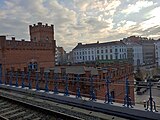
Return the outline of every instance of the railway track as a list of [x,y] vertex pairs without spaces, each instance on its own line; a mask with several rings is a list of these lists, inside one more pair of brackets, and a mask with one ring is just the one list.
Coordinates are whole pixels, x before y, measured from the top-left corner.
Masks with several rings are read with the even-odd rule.
[[72,119],[79,120],[81,119],[73,116],[72,116],[59,112],[47,109],[47,108],[42,107],[28,103],[27,103],[10,98],[0,96],[0,120],[70,120]]
[[[67,119],[70,120],[74,119],[81,120],[83,119],[88,120],[112,120],[114,117],[114,120],[125,120],[127,119],[123,118],[112,115],[100,113],[98,112],[99,113],[90,110],[82,109],[79,107],[72,106],[65,104],[58,103],[58,101],[56,102],[50,99],[47,99],[43,97],[33,95],[33,94],[26,93],[18,91],[6,89],[0,89],[0,96],[5,97],[5,98],[13,100],[22,102],[22,101],[26,103],[26,104],[30,104],[46,108],[50,110],[52,110],[61,113],[60,116],[62,119],[67,120]],[[64,116],[63,118],[61,117],[62,115]],[[39,109],[38,107],[37,109]]]

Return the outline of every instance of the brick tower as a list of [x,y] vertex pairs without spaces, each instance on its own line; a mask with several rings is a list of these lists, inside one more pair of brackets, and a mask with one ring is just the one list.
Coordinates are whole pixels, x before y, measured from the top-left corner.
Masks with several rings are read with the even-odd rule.
[[54,39],[54,27],[53,25],[49,26],[47,24],[45,25],[41,25],[43,24],[39,22],[37,25],[30,25],[29,27],[30,37],[31,41],[27,40],[26,42],[24,39],[20,40],[16,40],[13,36],[11,40],[6,39],[6,36],[0,36],[0,66],[2,69],[2,70],[4,74],[4,70],[9,69],[12,67],[16,70],[17,69],[24,69],[24,67],[27,67],[33,70],[39,70],[41,67],[46,68],[53,68],[55,64],[55,54],[56,42]]
[[43,26],[41,22],[38,22],[38,25],[35,25],[35,23],[32,27],[32,25],[29,26],[30,36],[30,40],[34,42],[47,42],[45,41],[52,42],[54,39],[54,26],[53,25],[49,26],[47,25],[49,24],[44,25]]

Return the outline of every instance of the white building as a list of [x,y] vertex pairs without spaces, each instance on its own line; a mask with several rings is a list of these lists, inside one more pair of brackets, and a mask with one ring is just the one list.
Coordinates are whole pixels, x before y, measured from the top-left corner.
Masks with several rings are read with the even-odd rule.
[[135,43],[126,43],[127,47],[127,48],[131,48],[133,53],[132,52],[133,56],[133,65],[135,66],[139,65],[137,66],[142,65],[143,65],[143,49],[142,45]]
[[86,44],[78,43],[78,45],[72,50],[73,52],[73,57],[74,63],[95,61],[98,60],[114,60],[119,59],[124,60],[122,59],[127,59],[127,48],[125,44],[121,41],[114,41],[115,42],[98,43],[100,42],[90,44]]

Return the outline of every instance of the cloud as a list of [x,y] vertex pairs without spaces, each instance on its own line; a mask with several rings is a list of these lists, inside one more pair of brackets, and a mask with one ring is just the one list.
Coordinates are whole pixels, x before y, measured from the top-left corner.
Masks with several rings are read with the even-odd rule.
[[142,1],[138,1],[134,4],[129,4],[127,8],[122,11],[122,13],[129,14],[138,12],[142,9],[153,5],[154,4],[153,1],[148,1],[144,0]]
[[115,40],[119,40],[132,35],[143,35],[152,37],[157,38],[159,34],[159,28],[160,24],[159,23],[160,19],[157,13],[160,11],[160,4],[159,0],[155,0],[151,1],[143,0],[140,1],[136,0],[128,1],[130,0],[69,0],[71,1],[63,0],[7,0],[1,1],[0,10],[0,22],[3,24],[0,24],[0,35],[5,34],[4,35],[8,34],[15,35],[16,38],[20,39],[24,38],[29,40],[28,26],[39,22],[51,24],[54,24],[55,28],[55,39],[58,46],[63,46],[65,50],[69,51],[76,46],[77,42],[88,43],[92,43],[97,41],[104,42]]

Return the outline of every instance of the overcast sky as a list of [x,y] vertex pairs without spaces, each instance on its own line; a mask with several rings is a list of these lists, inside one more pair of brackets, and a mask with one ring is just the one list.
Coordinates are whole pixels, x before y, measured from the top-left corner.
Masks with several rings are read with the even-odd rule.
[[58,46],[62,46],[67,51],[69,51],[76,46],[78,42],[87,43],[92,43],[97,41],[104,42],[123,39],[123,38],[128,36],[135,35],[149,37],[156,39],[160,38],[160,0],[0,0],[0,35],[14,35],[18,39],[24,39],[29,40],[29,33],[28,26],[35,24],[38,22],[42,22],[44,24],[54,24],[55,28],[55,38]]

